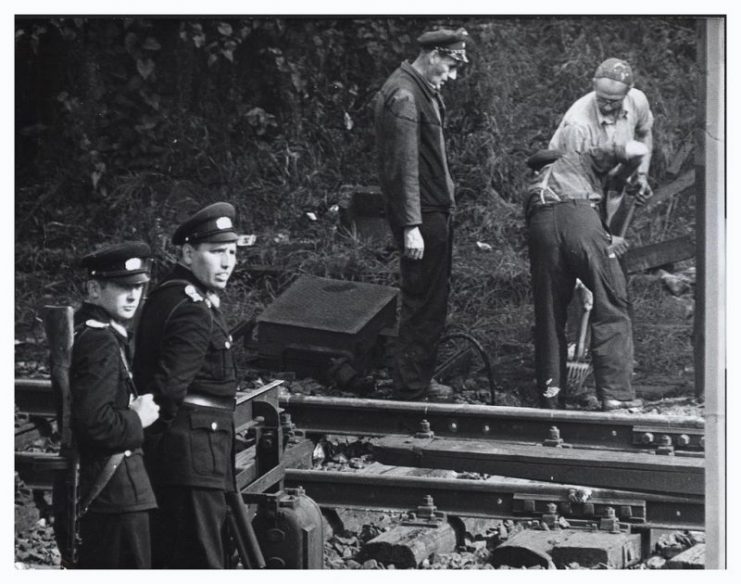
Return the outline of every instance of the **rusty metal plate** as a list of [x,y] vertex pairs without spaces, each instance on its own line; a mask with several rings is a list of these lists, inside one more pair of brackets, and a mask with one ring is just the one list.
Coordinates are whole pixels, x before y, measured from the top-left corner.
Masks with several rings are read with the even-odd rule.
[[[360,333],[378,313],[387,312],[390,305],[394,310],[398,290],[394,288],[371,284],[308,276],[303,276],[294,283],[269,306],[258,319],[261,333],[265,328],[281,326],[310,329],[353,335]],[[388,327],[393,325],[393,317],[383,324]]]
[[303,374],[313,374],[325,368],[336,355],[348,358],[359,372],[367,367],[377,336],[382,330],[395,327],[398,289],[384,286],[309,276],[302,276],[272,303],[258,319],[257,338],[258,352],[264,359]]

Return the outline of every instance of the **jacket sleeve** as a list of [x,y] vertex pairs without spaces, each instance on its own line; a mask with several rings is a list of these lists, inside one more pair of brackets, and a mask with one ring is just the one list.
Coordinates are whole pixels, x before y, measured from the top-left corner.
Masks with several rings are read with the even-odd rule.
[[203,366],[210,342],[213,317],[208,307],[202,302],[194,302],[186,301],[175,308],[167,323],[161,340],[160,355],[150,384],[144,391],[153,393],[157,397],[157,401],[160,406],[160,421],[167,425],[174,418],[194,379]]
[[70,375],[70,385],[72,396],[72,413],[73,423],[80,442],[84,442],[98,449],[108,450],[112,453],[139,447],[143,441],[143,430],[139,416],[132,410],[128,409],[128,403],[122,408],[122,400],[128,400],[120,394],[121,372],[121,357],[119,343],[109,330],[86,330],[78,335],[74,345]]
[[400,226],[420,225],[422,221],[420,204],[419,163],[419,124],[417,108],[412,93],[404,89],[399,89],[388,98],[384,110],[386,141],[386,148],[384,154],[383,172],[391,179],[392,183],[398,185],[400,192],[393,194],[390,201],[391,208],[396,220]]

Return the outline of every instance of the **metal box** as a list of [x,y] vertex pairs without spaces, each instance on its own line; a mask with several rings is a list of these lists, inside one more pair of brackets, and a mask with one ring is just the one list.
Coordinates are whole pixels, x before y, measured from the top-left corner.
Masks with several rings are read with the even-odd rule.
[[367,369],[379,332],[395,326],[398,289],[372,284],[331,279],[305,275],[301,277],[279,296],[257,319],[257,345],[259,358],[269,366],[294,370],[297,374],[314,376],[325,371],[334,358],[345,358],[358,372]]

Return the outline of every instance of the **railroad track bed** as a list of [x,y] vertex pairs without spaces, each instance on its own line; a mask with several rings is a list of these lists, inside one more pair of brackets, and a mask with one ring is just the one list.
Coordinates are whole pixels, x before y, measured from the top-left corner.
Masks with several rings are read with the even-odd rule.
[[[702,567],[704,512],[704,427],[702,419],[691,416],[659,416],[426,403],[295,395],[282,391],[279,401],[285,437],[285,487],[300,487],[323,508],[325,519],[324,568],[452,567],[617,567],[621,568]],[[16,468],[46,454],[24,454],[21,448],[43,449],[44,421],[49,419],[47,388],[43,382],[16,382],[16,405],[30,417],[16,428]],[[247,431],[240,437],[243,448],[237,459],[241,489],[253,488],[260,478],[254,467],[254,450]],[[43,488],[44,477],[25,472],[40,479],[29,487]]]

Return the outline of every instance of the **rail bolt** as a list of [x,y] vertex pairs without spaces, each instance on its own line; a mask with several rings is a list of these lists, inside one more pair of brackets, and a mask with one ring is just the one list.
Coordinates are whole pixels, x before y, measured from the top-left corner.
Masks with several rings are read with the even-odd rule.
[[487,435],[490,433],[491,429],[489,425],[488,424],[484,424],[482,427],[482,433],[486,435]]
[[451,420],[448,425],[448,427],[449,431],[453,433],[457,432],[458,428],[457,423],[453,420]]
[[674,448],[671,437],[667,434],[662,434],[659,439],[658,444],[656,451],[657,454],[668,455],[674,454]]
[[420,422],[418,431],[415,435],[415,437],[420,438],[431,438],[434,436],[434,432],[431,429],[430,423],[425,418]]
[[553,515],[551,514],[556,514],[557,510],[557,505],[554,503],[548,503],[547,506],[547,513]]
[[650,444],[654,442],[654,437],[653,433],[649,432],[644,432],[641,436],[641,443],[644,444]]
[[689,435],[685,434],[681,434],[681,435],[677,437],[677,445],[683,447],[687,447],[690,443],[690,439]]
[[548,435],[543,444],[544,446],[557,447],[563,446],[564,442],[560,435],[559,429],[555,426],[551,426],[548,431]]
[[616,517],[615,509],[613,507],[609,506],[605,509],[605,515],[604,517],[608,519],[612,519]]

